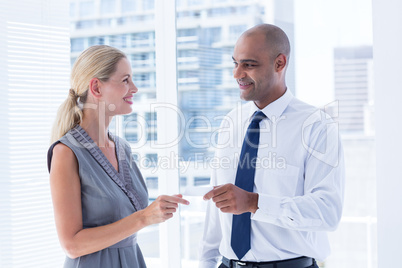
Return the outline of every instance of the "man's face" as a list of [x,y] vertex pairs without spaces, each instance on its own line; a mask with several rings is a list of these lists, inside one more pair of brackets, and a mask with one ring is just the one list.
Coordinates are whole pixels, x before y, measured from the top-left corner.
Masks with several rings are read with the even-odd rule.
[[240,96],[243,100],[254,101],[259,108],[263,108],[275,99],[275,85],[277,84],[274,66],[274,58],[270,58],[270,49],[266,42],[265,35],[258,33],[253,33],[249,35],[244,35],[239,38],[234,49],[233,58],[234,64],[233,75],[239,85],[240,92]]

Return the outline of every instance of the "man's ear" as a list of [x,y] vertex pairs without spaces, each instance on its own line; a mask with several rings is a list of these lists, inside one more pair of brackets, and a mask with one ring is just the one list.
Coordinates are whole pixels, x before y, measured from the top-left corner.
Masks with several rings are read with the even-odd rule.
[[287,57],[283,54],[279,54],[275,60],[275,70],[277,71],[281,71],[285,69],[287,62]]
[[96,98],[97,98],[101,97],[101,93],[100,86],[101,83],[99,79],[97,78],[92,78],[90,81],[89,86],[89,90],[92,95]]

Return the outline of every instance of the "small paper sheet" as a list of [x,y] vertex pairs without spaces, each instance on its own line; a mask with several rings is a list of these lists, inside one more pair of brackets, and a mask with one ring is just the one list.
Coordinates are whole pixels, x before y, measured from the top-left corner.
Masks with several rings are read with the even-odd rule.
[[183,194],[183,195],[192,196],[203,196],[207,193],[213,189],[213,187],[211,186],[197,186],[199,187],[193,186],[187,186]]

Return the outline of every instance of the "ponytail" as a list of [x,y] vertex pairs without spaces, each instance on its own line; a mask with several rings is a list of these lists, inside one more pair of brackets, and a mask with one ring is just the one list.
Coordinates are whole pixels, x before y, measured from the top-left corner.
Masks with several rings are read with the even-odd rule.
[[78,106],[78,96],[73,89],[70,89],[69,94],[67,98],[60,106],[58,110],[51,134],[51,143],[55,142],[63,136],[71,129],[81,122],[83,114],[81,109]]

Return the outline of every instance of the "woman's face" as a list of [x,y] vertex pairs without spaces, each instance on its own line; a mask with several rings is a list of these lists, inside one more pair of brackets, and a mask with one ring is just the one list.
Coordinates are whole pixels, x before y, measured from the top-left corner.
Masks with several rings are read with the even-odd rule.
[[115,115],[128,114],[132,112],[133,96],[138,90],[134,84],[132,80],[132,73],[131,66],[129,62],[125,57],[119,60],[117,65],[116,72],[110,77],[108,81],[104,82],[100,82],[100,89],[102,96],[101,101],[105,102],[105,108],[107,113],[111,116]]

